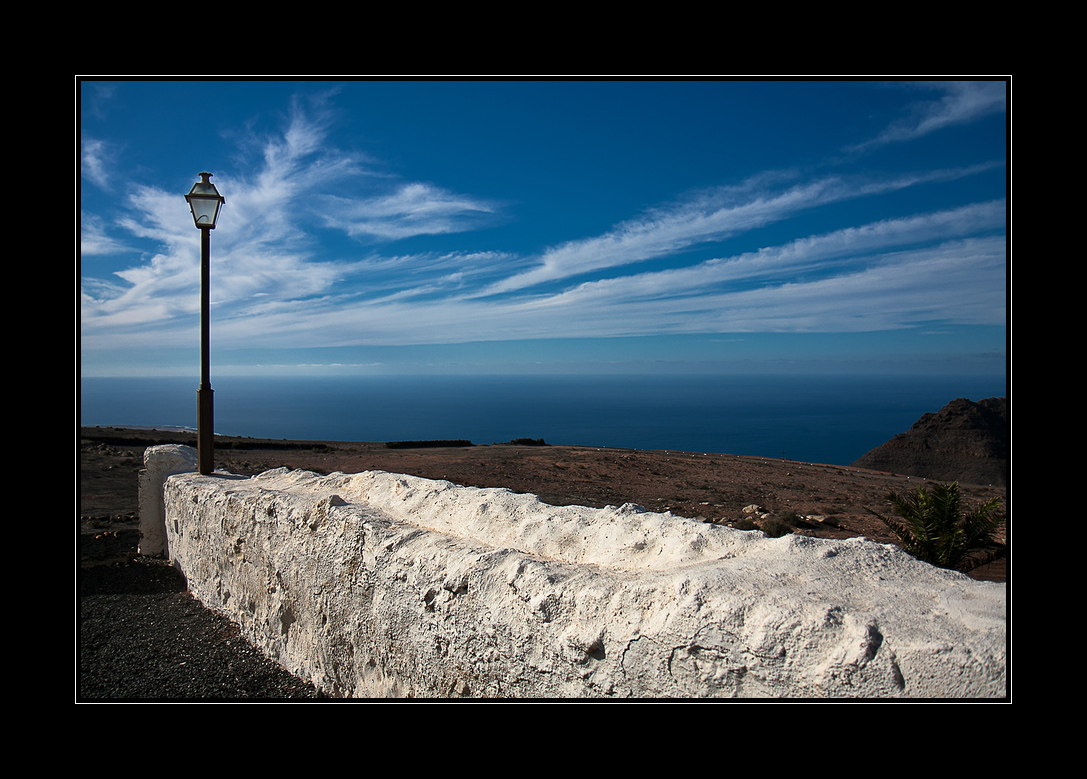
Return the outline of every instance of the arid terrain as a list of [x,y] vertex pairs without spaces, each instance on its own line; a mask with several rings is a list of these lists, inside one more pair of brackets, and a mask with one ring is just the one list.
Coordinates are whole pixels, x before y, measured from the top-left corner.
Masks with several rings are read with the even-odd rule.
[[[827,538],[862,536],[881,542],[894,542],[884,525],[867,510],[886,512],[886,493],[913,490],[924,479],[859,468],[734,455],[562,446],[507,444],[389,448],[384,443],[287,441],[216,437],[216,468],[247,476],[280,466],[326,473],[380,470],[446,480],[465,486],[498,487],[535,494],[552,505],[577,504],[598,507],[634,502],[648,509],[727,525],[761,520],[743,510],[753,505],[789,524],[793,532]],[[137,538],[137,476],[145,447],[158,443],[196,444],[192,433],[134,429],[87,427],[79,429],[79,497],[80,561],[83,567],[134,555]],[[1006,487],[960,483],[968,508],[997,495],[1007,501]],[[1006,582],[1007,559],[1001,559],[970,572],[975,578]]]

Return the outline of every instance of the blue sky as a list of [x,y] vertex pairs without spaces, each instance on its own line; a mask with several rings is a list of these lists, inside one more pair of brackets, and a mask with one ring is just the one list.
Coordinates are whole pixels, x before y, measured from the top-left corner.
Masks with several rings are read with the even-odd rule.
[[183,197],[204,170],[227,200],[211,240],[212,382],[216,376],[402,373],[718,372],[1003,373],[1007,364],[1007,125],[1007,82],[703,80],[693,81],[100,81],[79,81],[80,368],[82,376],[199,376],[199,237]]

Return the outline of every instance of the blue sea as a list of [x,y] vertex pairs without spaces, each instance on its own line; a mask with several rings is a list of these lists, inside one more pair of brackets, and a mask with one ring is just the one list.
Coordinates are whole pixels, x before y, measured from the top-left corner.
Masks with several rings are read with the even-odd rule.
[[[217,434],[280,439],[375,441],[463,439],[480,445],[528,437],[558,444],[752,455],[847,466],[873,448],[906,430],[925,412],[935,412],[959,396],[973,400],[1006,395],[1006,376],[869,376],[699,375],[681,376],[487,375],[483,376],[387,376],[298,378],[212,378]],[[80,425],[196,428],[196,378],[80,378]]]

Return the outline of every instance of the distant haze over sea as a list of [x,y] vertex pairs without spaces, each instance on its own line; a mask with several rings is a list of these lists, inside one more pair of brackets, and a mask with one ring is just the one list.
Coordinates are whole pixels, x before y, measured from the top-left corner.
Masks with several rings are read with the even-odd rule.
[[[958,396],[974,400],[1007,394],[1006,376],[906,376],[750,375],[632,376],[531,375],[527,376],[389,376],[249,378],[212,378],[215,402],[215,427],[217,434],[279,439],[364,441],[466,439],[480,445],[519,438],[543,438],[547,443],[755,455],[845,466],[909,427],[924,413],[937,411]],[[196,427],[196,378],[80,378],[80,425]]]

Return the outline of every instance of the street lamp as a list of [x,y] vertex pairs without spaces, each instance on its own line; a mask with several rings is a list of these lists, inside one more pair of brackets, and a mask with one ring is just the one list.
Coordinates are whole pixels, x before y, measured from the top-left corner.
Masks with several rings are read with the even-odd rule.
[[209,474],[214,470],[213,433],[213,392],[210,385],[209,338],[209,325],[210,313],[209,292],[210,268],[209,257],[210,248],[209,233],[215,227],[220,209],[225,200],[210,181],[211,173],[200,172],[201,180],[195,183],[186,197],[191,210],[195,225],[201,232],[201,381],[198,391],[198,469],[201,474]]

